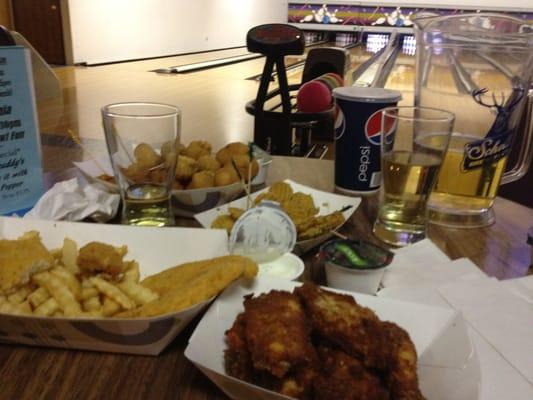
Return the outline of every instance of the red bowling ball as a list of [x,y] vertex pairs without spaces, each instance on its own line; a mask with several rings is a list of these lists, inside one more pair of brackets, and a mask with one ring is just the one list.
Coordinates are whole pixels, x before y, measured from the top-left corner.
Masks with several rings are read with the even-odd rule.
[[332,95],[330,89],[322,82],[316,80],[312,80],[302,85],[299,90],[297,96],[298,111],[309,113],[321,112],[329,108],[332,102]]

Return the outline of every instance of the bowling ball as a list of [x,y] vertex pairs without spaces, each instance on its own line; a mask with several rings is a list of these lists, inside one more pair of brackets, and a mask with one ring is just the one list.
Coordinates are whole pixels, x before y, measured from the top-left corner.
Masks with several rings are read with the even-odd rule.
[[314,113],[323,111],[329,108],[332,102],[332,95],[327,85],[322,82],[316,80],[312,80],[302,85],[299,90],[297,96],[297,103],[299,112]]
[[338,83],[338,81],[333,77],[329,76],[326,74],[315,79],[324,83],[328,86],[329,90],[331,91],[337,87],[339,86]]
[[335,87],[340,87],[344,86],[344,80],[340,75],[331,72],[324,75],[325,76],[335,79],[337,82],[337,86]]

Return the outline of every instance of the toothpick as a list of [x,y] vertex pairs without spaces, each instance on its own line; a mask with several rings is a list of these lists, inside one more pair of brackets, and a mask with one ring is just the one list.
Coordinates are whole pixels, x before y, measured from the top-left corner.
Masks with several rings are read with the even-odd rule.
[[247,209],[249,209],[251,205],[251,200],[250,196],[251,188],[251,163],[249,163],[248,168],[248,178],[247,185],[248,189],[247,194],[248,192],[247,201]]
[[107,172],[97,159],[87,148],[87,147],[82,144],[81,141],[77,135],[73,130],[67,128],[67,132],[69,136],[89,157],[94,162],[98,169],[100,169],[103,175],[107,175]]
[[348,240],[348,237],[336,231],[330,231],[331,234],[340,238],[340,239],[347,240]]
[[252,178],[251,177],[251,173],[252,163],[254,155],[253,148],[253,142],[248,142],[249,154],[248,175],[248,179],[247,183],[248,187],[248,192],[249,194],[247,198],[247,209],[249,209],[251,205],[251,200],[250,196],[251,190],[251,182]]
[[236,171],[238,176],[240,180],[240,182],[244,189],[247,196],[247,211],[250,207],[250,200],[251,202],[250,196],[250,192],[249,188],[241,174],[232,156],[231,161],[233,166]]

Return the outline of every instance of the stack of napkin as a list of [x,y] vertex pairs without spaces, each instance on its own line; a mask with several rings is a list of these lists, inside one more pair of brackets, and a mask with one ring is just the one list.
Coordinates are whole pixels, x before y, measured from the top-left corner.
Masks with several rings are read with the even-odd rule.
[[382,283],[383,288],[376,295],[430,305],[454,308],[462,313],[469,327],[469,331],[480,361],[481,375],[481,399],[507,399],[520,400],[533,399],[533,276],[505,281],[499,281],[486,275],[468,259],[463,258],[452,261],[430,241],[426,239],[411,246],[397,250],[394,260],[386,270]]

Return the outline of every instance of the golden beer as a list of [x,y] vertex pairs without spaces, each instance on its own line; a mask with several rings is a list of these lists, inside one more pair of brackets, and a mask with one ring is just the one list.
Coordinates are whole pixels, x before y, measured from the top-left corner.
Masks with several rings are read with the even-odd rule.
[[508,157],[506,156],[492,163],[484,163],[476,168],[468,170],[463,169],[465,145],[481,138],[467,135],[454,133],[451,137],[449,147],[440,170],[435,186],[430,198],[429,203],[431,218],[439,221],[443,218],[454,218],[443,216],[451,214],[463,218],[469,215],[474,216],[483,214],[490,210],[494,201],[506,163]]
[[[441,162],[441,157],[433,154],[404,151],[393,151],[382,157],[383,196],[377,222],[374,227],[374,232],[383,240],[390,243],[395,243],[394,232],[419,233],[425,233],[427,217],[426,205]],[[391,236],[390,240],[386,239]]]
[[123,218],[127,224],[139,226],[153,226],[157,227],[161,226],[172,225],[174,220],[169,202],[169,198],[170,194],[166,187],[162,185],[148,184],[135,184],[128,187],[125,194],[124,203],[125,210]]

